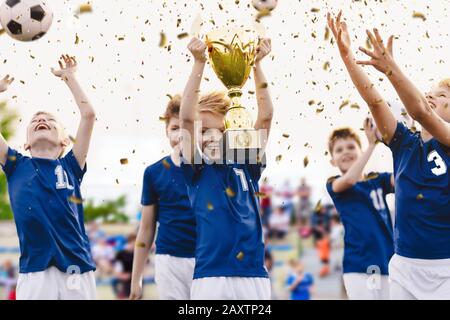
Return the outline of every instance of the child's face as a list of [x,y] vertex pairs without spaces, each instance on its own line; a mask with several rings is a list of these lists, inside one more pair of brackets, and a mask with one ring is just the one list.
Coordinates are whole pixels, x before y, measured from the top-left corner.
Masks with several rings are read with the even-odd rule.
[[169,137],[170,144],[173,149],[179,145],[180,135],[180,121],[178,117],[172,117],[169,122],[167,126],[166,132],[168,139]]
[[200,112],[200,118],[202,122],[202,126],[201,139],[200,143],[202,151],[210,160],[219,160],[221,155],[220,152],[220,142],[223,137],[223,132],[225,131],[224,122],[224,116],[222,115],[211,112]]
[[61,126],[52,115],[48,114],[39,114],[34,116],[28,126],[27,131],[27,142],[25,146],[25,150],[29,150],[38,144],[43,143],[43,142],[49,144],[54,147],[63,149],[68,144],[63,132],[63,130]]
[[354,139],[350,138],[346,138],[344,139],[337,139],[334,144],[332,152],[332,158],[331,162],[333,166],[337,166],[343,174],[349,170],[349,169],[361,155],[362,151],[358,144]]
[[435,85],[431,90],[426,96],[427,100],[429,104],[440,117],[446,122],[450,122],[450,87]]

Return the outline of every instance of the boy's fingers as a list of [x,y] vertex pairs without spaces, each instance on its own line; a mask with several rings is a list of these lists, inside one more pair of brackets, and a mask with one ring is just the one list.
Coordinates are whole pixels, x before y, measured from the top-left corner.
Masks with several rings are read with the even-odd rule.
[[381,37],[377,28],[374,28],[373,30],[376,38],[376,42],[377,41],[379,46],[383,48],[384,46],[383,39]]
[[389,38],[387,47],[388,51],[391,55],[392,57],[393,55],[393,45],[394,37],[392,34]]
[[339,25],[340,25],[341,15],[342,15],[342,11],[340,11],[336,19],[336,24]]
[[366,49],[362,47],[359,47],[359,50],[369,56],[374,59],[377,59],[377,57],[374,53],[369,50]]
[[376,39],[370,30],[366,30],[366,32],[370,41],[370,42],[374,48],[380,50],[380,48]]
[[355,62],[359,65],[369,65],[374,66],[375,64],[375,62],[371,60],[372,61],[359,61],[361,60]]
[[64,67],[62,61],[58,61],[60,68],[63,69]]

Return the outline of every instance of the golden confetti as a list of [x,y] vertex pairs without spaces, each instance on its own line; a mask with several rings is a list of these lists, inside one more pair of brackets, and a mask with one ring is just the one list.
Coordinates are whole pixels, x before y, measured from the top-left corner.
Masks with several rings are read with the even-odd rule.
[[72,196],[69,197],[69,201],[73,203],[79,205],[77,204],[82,204],[83,200],[82,202],[82,199],[78,198],[77,197],[72,195]]
[[170,169],[171,167],[170,163],[165,159],[163,159],[162,163],[165,169]]
[[268,87],[268,83],[264,82],[265,83],[260,83],[262,84],[258,85],[258,88],[263,89],[269,88]]
[[358,109],[359,111],[360,107],[357,103],[353,103],[350,107],[350,108],[357,109]]
[[177,38],[180,39],[180,40],[185,38],[189,36],[190,35],[186,32],[182,33],[181,33],[177,35]]
[[159,47],[161,48],[166,46],[167,44],[167,39],[166,35],[162,32],[160,34],[160,38]]
[[287,138],[291,137],[290,136],[289,134],[283,134],[282,137]]
[[321,200],[319,200],[316,205],[314,211],[315,212],[320,212],[322,208]]
[[303,161],[303,164],[305,168],[308,166],[309,162],[309,160],[307,156],[306,156]]
[[81,4],[78,9],[78,14],[91,13],[93,10],[92,5],[89,3],[85,3],[87,4]]
[[75,43],[76,45],[79,44],[80,39],[78,35],[79,34],[76,34]]
[[328,70],[330,66],[330,62],[326,61],[323,66],[323,70],[328,71]]
[[236,257],[239,261],[242,261],[244,258],[244,254],[242,251],[238,253]]
[[146,244],[142,242],[137,242],[135,246],[137,247],[135,248],[146,248]]
[[210,211],[214,210],[214,206],[210,203],[207,204],[207,209]]
[[349,100],[344,100],[341,104],[339,108],[339,110],[343,109],[345,106],[349,105],[350,101],[349,103]]
[[329,40],[330,36],[330,30],[327,26],[325,29],[324,40],[327,41]]
[[15,162],[17,159],[17,157],[15,156],[8,156],[8,160],[12,162]]
[[426,17],[423,13],[415,11],[413,13],[413,18],[418,18],[424,20],[422,21],[426,21]]
[[235,195],[235,193],[232,189],[228,187],[227,189],[226,187],[226,193],[228,197],[234,197]]
[[418,200],[423,200],[424,198],[423,194],[418,194],[416,198]]
[[124,158],[120,159],[121,166],[122,165],[127,165],[128,163],[128,159],[127,158]]
[[282,159],[282,155],[278,155],[277,157],[276,155],[276,162],[280,162]]
[[375,179],[379,177],[379,174],[377,173],[372,172],[366,175],[364,180],[367,180],[365,181]]
[[315,13],[320,12],[320,9],[318,8],[313,8],[312,7],[311,12]]
[[316,114],[319,114],[323,112],[325,108],[326,107],[321,107],[323,108],[317,108],[316,110]]

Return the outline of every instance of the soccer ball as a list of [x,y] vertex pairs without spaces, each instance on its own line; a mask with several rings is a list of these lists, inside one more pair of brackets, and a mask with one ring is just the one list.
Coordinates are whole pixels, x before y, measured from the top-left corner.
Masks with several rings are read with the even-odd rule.
[[256,10],[260,11],[271,11],[276,8],[278,1],[279,0],[252,0],[252,3]]
[[9,35],[13,38],[20,41],[31,41],[38,40],[46,34],[52,24],[53,18],[53,13],[45,1],[39,0],[6,0],[0,7],[0,23]]

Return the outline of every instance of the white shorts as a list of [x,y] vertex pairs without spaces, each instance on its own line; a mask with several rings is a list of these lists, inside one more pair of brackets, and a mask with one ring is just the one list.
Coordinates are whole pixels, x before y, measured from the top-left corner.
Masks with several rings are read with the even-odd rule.
[[450,259],[429,260],[421,259],[414,259],[403,257],[398,255],[394,255],[389,264],[389,270],[391,285],[391,300],[409,300],[413,299],[426,300],[450,300]]
[[16,294],[17,300],[96,300],[96,285],[94,272],[92,271],[82,274],[70,274],[61,272],[55,267],[50,267],[44,271],[31,273],[19,274],[17,285]]
[[193,280],[191,291],[191,299],[194,300],[270,300],[271,296],[271,287],[270,280],[266,278],[238,277],[207,277]]
[[349,300],[390,300],[389,287],[389,277],[386,275],[373,274],[359,273],[344,273],[343,278],[344,284]]
[[191,287],[195,265],[195,258],[181,258],[168,255],[157,254],[155,257],[155,281],[157,285],[158,294],[160,300],[189,300]]

